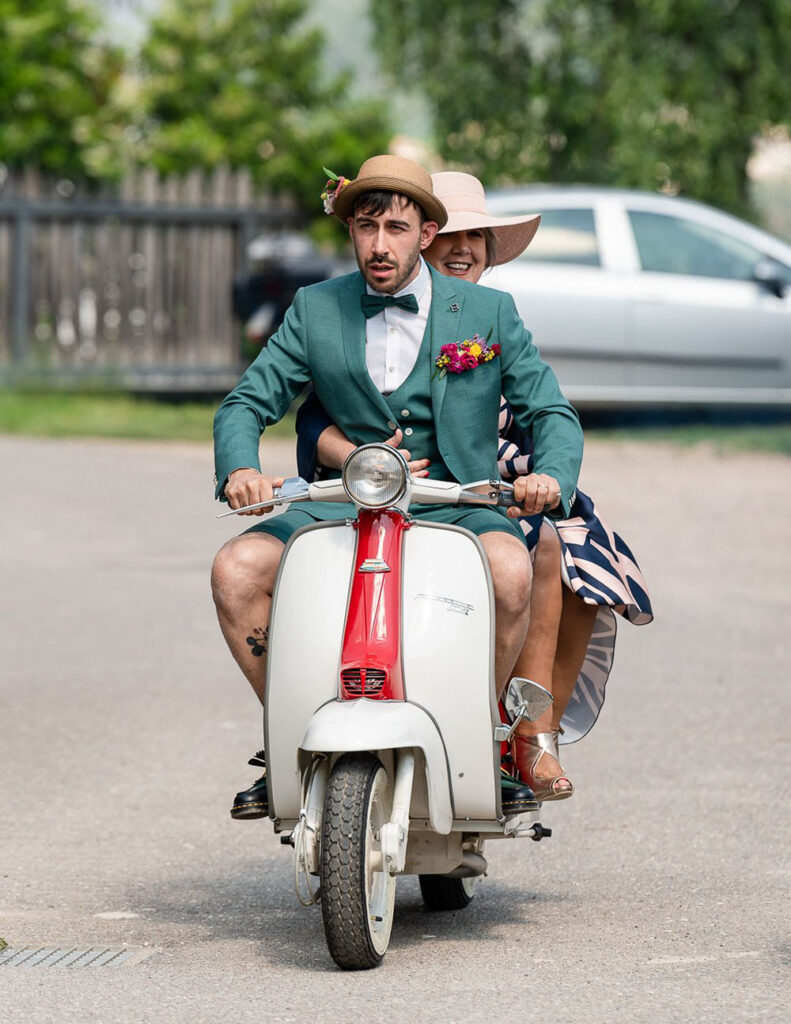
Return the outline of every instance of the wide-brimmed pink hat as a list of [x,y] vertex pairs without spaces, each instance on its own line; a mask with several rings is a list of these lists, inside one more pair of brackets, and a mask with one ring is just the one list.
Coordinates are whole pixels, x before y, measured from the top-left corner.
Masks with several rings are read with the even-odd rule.
[[441,234],[485,228],[492,228],[497,240],[497,250],[494,265],[507,263],[522,253],[535,235],[541,219],[540,214],[529,214],[512,217],[494,217],[487,213],[483,185],[474,175],[460,172],[439,172],[431,175],[434,194],[447,210],[448,220],[440,230]]

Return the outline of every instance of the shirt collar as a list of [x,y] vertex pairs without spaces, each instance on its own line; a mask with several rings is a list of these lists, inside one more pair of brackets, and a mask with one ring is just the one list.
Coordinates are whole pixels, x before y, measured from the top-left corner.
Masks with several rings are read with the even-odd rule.
[[[407,294],[414,294],[419,303],[422,299],[426,290],[430,283],[430,272],[427,264],[422,255],[419,255],[420,268],[416,277],[406,286],[401,290],[393,294],[393,297],[400,297]],[[373,295],[385,293],[378,292],[366,282],[366,292]]]

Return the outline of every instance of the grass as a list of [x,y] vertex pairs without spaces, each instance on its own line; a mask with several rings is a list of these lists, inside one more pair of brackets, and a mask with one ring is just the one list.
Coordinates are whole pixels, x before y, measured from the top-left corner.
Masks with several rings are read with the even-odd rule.
[[[114,393],[12,392],[0,393],[0,433],[33,436],[144,439],[150,440],[210,442],[213,414],[219,402],[169,402]],[[721,452],[765,451],[791,456],[791,420],[787,422],[741,423],[714,423],[708,422],[674,425],[597,426],[594,422],[586,430],[586,436],[593,439],[637,440],[667,442],[687,447],[704,443]],[[293,416],[289,416],[268,431],[269,436],[294,438]]]
[[683,447],[705,444],[724,454],[731,452],[766,452],[791,456],[791,423],[740,424],[686,424],[666,427],[596,428],[586,430],[586,437],[618,440],[667,442]]
[[[0,433],[33,436],[143,439],[165,441],[193,441],[209,443],[212,437],[212,418],[219,402],[168,402],[119,394],[45,393],[6,392],[0,395]],[[270,430],[275,436],[294,437],[293,419],[288,417]]]

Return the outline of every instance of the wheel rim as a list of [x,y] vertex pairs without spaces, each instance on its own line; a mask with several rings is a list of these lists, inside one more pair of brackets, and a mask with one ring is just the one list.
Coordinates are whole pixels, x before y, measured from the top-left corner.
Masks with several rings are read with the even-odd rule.
[[388,947],[393,919],[396,878],[384,869],[380,837],[382,826],[389,821],[390,805],[388,779],[385,771],[382,767],[376,774],[369,799],[367,818],[365,858],[365,893],[369,933],[372,945],[378,954],[383,955]]

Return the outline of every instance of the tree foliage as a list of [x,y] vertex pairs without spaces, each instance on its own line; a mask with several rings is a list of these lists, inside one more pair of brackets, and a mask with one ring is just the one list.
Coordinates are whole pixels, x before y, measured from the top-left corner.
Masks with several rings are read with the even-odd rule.
[[370,4],[379,50],[391,73],[424,89],[434,115],[436,143],[443,158],[494,183],[534,181],[599,183],[680,191],[738,211],[748,207],[746,165],[755,135],[767,125],[788,120],[791,103],[791,0],[745,3],[734,0],[464,0],[402,0],[397,4]]
[[250,168],[256,181],[278,191],[294,192],[308,209],[317,208],[323,180],[322,164],[353,173],[369,153],[386,147],[388,136],[381,106],[349,101],[344,77],[325,82],[321,64],[323,37],[321,30],[304,27],[307,0],[169,0],[153,20],[138,63],[141,83],[139,160],[166,173],[184,173],[196,167],[210,169],[220,164]]
[[54,174],[100,177],[108,171],[107,139],[112,120],[112,95],[123,68],[121,53],[97,37],[99,23],[95,10],[79,0],[0,0],[0,161],[12,167],[33,166]]

